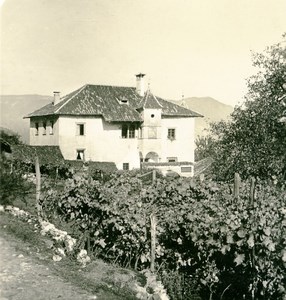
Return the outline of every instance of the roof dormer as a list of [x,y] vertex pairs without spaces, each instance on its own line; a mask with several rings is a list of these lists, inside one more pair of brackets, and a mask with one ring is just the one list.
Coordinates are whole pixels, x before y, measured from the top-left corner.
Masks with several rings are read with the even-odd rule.
[[128,105],[129,103],[128,97],[127,99],[125,96],[121,96],[123,97],[117,98],[117,102],[118,100],[119,104],[123,104]]

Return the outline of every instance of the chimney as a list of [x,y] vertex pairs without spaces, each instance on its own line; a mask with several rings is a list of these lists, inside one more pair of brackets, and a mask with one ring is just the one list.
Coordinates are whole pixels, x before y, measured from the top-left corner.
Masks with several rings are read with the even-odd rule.
[[60,99],[60,92],[55,91],[53,92],[54,94],[54,105],[58,104],[61,100]]
[[136,91],[139,95],[143,97],[145,93],[144,80],[144,78],[145,74],[140,73],[136,75]]

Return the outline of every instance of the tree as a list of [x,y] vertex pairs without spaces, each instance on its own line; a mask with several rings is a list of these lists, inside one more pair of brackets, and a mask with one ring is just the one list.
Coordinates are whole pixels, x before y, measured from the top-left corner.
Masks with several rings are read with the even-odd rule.
[[19,134],[14,132],[11,130],[1,127],[0,128],[0,139],[11,145],[16,144],[22,144],[21,138]]
[[21,163],[16,161],[12,161],[11,157],[7,155],[6,151],[11,152],[11,145],[16,144],[21,144],[19,135],[9,130],[1,128],[0,131],[1,153],[0,160],[0,205],[11,205],[18,198],[25,201],[25,196],[29,193],[31,188],[31,184],[24,178],[24,172],[23,167]]
[[269,47],[262,53],[253,53],[253,65],[258,68],[258,72],[247,80],[248,92],[245,97],[245,101],[242,106],[236,107],[229,122],[222,121],[211,125],[211,135],[216,137],[213,154],[214,162],[213,169],[218,179],[232,179],[234,172],[239,172],[243,177],[254,176],[262,178],[285,178],[286,174],[286,123],[283,121],[285,116],[286,90],[284,89],[286,81],[286,34],[284,34],[282,42]]
[[214,144],[214,138],[210,135],[206,135],[208,136],[198,136],[195,141],[196,146],[195,153],[195,160],[196,162],[205,158],[212,157],[214,154],[215,149],[213,148]]

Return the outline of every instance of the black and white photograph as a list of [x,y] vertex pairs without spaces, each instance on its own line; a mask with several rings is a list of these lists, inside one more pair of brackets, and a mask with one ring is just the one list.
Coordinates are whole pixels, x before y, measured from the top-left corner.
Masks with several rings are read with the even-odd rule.
[[0,300],[279,300],[286,300],[286,0],[0,0],[0,293]]

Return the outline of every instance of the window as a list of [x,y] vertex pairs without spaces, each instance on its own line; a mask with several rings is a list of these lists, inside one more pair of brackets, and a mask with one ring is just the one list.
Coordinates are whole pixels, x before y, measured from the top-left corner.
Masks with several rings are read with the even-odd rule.
[[169,162],[177,162],[177,157],[168,157],[167,160]]
[[46,122],[43,122],[43,135],[46,135],[46,129],[47,125]]
[[39,124],[37,121],[35,124],[35,135],[39,135]]
[[77,124],[77,135],[82,136],[86,135],[85,134],[85,124],[81,123]]
[[135,126],[131,125],[129,128],[129,138],[135,138]]
[[120,103],[123,104],[128,104],[128,99],[124,97],[123,96],[120,100]]
[[78,151],[77,149],[76,159],[79,160],[84,160],[85,158],[85,150],[83,149],[79,149]]
[[143,132],[141,127],[140,126],[138,130],[139,138],[142,138],[143,137],[142,132]]
[[154,118],[156,116],[153,114],[151,114],[151,118]]
[[168,129],[168,134],[167,138],[171,140],[174,140],[175,138],[175,129],[173,128],[169,129],[171,128]]
[[182,172],[187,172],[191,173],[193,170],[192,166],[188,167],[181,167],[181,172],[184,173]]
[[122,125],[121,133],[121,137],[124,138],[135,138],[135,129],[136,131],[135,125],[129,125],[123,124],[125,125]]
[[50,135],[53,135],[54,131],[54,122],[52,121],[50,121]]
[[123,163],[123,170],[129,170],[129,163]]
[[155,127],[149,127],[148,130],[148,138],[151,139],[156,139],[157,137],[157,128]]
[[127,138],[128,136],[128,126],[126,125],[122,125],[122,133],[121,134],[122,138]]

